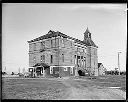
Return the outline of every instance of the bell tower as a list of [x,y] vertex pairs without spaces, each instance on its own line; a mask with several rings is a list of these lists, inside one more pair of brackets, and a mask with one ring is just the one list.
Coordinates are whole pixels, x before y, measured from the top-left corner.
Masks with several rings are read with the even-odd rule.
[[87,45],[86,54],[86,68],[88,71],[90,75],[98,76],[98,61],[97,50],[98,46],[96,46],[94,42],[92,40],[90,31],[88,30],[88,26],[84,34],[84,38],[83,42]]
[[91,34],[89,30],[88,31],[88,26],[84,34],[84,40],[88,39],[89,37],[91,40]]

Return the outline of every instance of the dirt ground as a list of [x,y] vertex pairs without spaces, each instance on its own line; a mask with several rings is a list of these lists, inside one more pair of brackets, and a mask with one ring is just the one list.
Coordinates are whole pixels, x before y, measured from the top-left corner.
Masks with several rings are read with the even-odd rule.
[[72,78],[66,77],[68,78],[34,78],[6,78],[2,80],[2,97],[5,99],[27,99],[27,100],[31,99],[49,100],[126,100],[126,92],[121,90],[116,87],[104,87],[94,83],[95,81],[97,82],[94,78],[94,80],[78,78]]
[[123,91],[119,89],[106,87],[106,88],[101,87],[93,85],[93,86],[88,83],[89,80],[84,80],[86,79],[82,80],[80,78],[80,81],[85,81],[83,82],[87,85],[86,86],[85,88],[85,84],[83,87],[80,83],[78,78],[77,81],[73,79],[69,79],[68,78],[59,80],[60,81],[65,85],[68,87],[67,90],[67,91],[63,97],[63,98],[60,99],[65,100],[125,100],[126,98],[126,92]]

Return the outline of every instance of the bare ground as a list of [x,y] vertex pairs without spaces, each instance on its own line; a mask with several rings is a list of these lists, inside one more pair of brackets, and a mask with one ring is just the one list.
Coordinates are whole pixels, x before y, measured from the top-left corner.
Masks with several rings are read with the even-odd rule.
[[70,78],[66,77],[68,78],[51,78],[43,79],[45,78],[39,79],[21,79],[17,78],[11,79],[6,79],[6,78],[2,80],[3,87],[2,88],[2,95],[4,99],[33,99],[50,100],[126,100],[126,92],[119,89],[107,87],[101,86],[98,81],[98,84],[96,83],[97,81],[95,80],[86,79],[78,78],[79,79],[74,78]]
[[[86,85],[88,86],[84,87],[80,84],[75,82],[72,80],[65,80],[61,81],[64,82],[62,83],[69,87],[67,92],[63,98],[63,99],[68,100],[125,100],[126,98],[126,93],[121,90],[117,89],[105,88],[99,87],[94,85],[93,87],[88,84]],[[84,82],[86,83],[85,79]]]

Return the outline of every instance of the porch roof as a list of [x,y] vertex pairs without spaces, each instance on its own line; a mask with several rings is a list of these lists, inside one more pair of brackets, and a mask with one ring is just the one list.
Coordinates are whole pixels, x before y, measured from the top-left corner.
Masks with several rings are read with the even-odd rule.
[[34,67],[43,66],[45,68],[49,68],[50,66],[48,64],[44,63],[38,63],[33,66]]

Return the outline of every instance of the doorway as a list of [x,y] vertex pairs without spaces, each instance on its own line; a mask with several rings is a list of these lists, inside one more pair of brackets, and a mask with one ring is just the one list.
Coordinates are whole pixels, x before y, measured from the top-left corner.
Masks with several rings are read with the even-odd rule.
[[79,76],[85,76],[85,73],[81,70],[78,71]]

